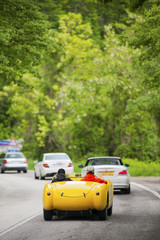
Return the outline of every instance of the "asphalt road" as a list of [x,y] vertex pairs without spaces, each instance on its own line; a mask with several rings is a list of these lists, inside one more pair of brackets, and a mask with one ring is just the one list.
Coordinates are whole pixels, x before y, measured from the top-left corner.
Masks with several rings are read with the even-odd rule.
[[131,178],[131,194],[127,195],[119,193],[118,192],[114,194],[113,215],[108,217],[106,221],[99,221],[97,217],[86,218],[79,216],[67,216],[59,218],[53,216],[53,220],[49,222],[45,222],[43,219],[42,210],[42,194],[45,183],[50,182],[50,179],[46,180],[35,180],[33,176],[33,172],[30,171],[26,174],[22,173],[18,174],[13,172],[11,173],[0,174],[0,239],[5,240],[34,240],[38,239],[49,240],[51,239],[56,240],[79,240],[83,239],[88,240],[100,240],[104,239],[119,240],[160,240],[160,177],[141,177]]

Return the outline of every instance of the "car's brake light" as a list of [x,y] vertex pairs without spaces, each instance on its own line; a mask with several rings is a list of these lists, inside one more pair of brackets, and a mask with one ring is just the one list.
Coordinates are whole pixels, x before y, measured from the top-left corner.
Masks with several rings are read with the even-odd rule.
[[6,164],[7,164],[7,160],[4,160],[3,163]]
[[27,164],[27,160],[25,160],[24,163]]
[[47,164],[43,164],[43,167],[48,168],[49,168],[49,165]]
[[73,164],[71,163],[69,163],[68,167],[72,167]]
[[126,175],[128,173],[126,172],[128,171],[124,170],[120,172],[119,171],[119,175]]

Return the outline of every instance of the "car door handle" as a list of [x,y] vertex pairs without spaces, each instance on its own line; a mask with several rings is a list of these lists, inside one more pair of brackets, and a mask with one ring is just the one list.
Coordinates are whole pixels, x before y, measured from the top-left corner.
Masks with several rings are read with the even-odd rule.
[[64,192],[64,190],[61,194],[61,198],[63,196]]

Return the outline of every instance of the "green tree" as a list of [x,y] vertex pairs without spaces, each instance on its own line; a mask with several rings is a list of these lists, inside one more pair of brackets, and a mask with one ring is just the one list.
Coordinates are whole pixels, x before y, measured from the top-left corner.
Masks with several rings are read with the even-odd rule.
[[[157,141],[155,130],[151,128],[145,129],[152,121],[147,111],[137,107],[137,111],[141,111],[146,117],[135,121],[137,127],[133,127],[132,120],[126,122],[128,111],[131,111],[130,116],[134,117],[135,111],[129,103],[132,101],[138,102],[142,93],[147,91],[141,84],[143,77],[143,72],[138,65],[139,50],[134,50],[127,46],[122,47],[115,33],[110,26],[106,27],[105,49],[103,53],[91,38],[92,34],[90,25],[82,23],[81,15],[70,13],[60,19],[59,31],[55,35],[55,40],[58,44],[57,51],[54,49],[53,57],[55,66],[57,60],[56,70],[49,81],[53,84],[49,95],[55,97],[55,118],[53,122],[52,129],[56,128],[59,133],[56,142],[60,142],[63,149],[70,151],[77,156],[83,156],[90,153],[95,154],[118,154],[132,157],[141,155],[141,159],[145,159],[147,155],[154,157],[157,153],[156,145]],[[154,139],[154,153],[150,154],[150,139]],[[145,132],[142,139],[141,132]],[[130,138],[131,141],[125,140]]]
[[114,0],[82,0],[84,1],[78,0],[59,0],[58,2],[54,0],[40,0],[39,2],[40,8],[41,6],[41,11],[48,15],[48,18],[51,23],[53,28],[57,29],[59,25],[59,21],[62,16],[69,13],[69,12],[77,14],[81,14],[82,18],[85,23],[89,23],[93,31],[92,38],[101,45],[102,45],[102,40],[104,36],[104,25],[110,23],[121,23],[126,24],[128,17],[126,10],[129,4],[129,0],[118,0],[120,1]]
[[1,25],[0,38],[1,51],[0,58],[0,90],[4,85],[9,84],[13,81],[18,83],[21,81],[23,73],[27,71],[32,71],[32,67],[38,63],[41,58],[44,49],[47,49],[48,42],[47,33],[49,25],[46,20],[44,15],[40,12],[35,0],[25,1],[27,0],[5,0],[7,1],[0,0],[0,27]]
[[[158,143],[157,139],[155,123],[153,120],[144,103],[144,96],[148,94],[148,90],[142,84],[144,78],[144,74],[139,64],[139,57],[142,52],[138,49],[133,49],[127,45],[121,45],[121,44],[111,27],[107,26],[106,29],[106,38],[105,43],[106,47],[105,51],[106,55],[105,57],[106,67],[106,79],[109,87],[102,91],[106,91],[106,95],[110,97],[111,102],[108,106],[108,127],[107,132],[109,132],[108,129],[110,129],[110,140],[107,142],[110,143],[111,149],[111,154],[117,154],[123,156],[138,157],[144,160],[148,157],[154,158],[157,154],[157,150]],[[151,141],[154,149],[151,154]]]
[[[148,1],[142,1],[138,8],[136,7],[134,8],[135,12],[134,16],[135,22],[126,34],[126,38],[130,46],[141,50],[141,53],[139,57],[139,63],[143,72],[143,79],[142,83],[147,90],[147,94],[145,94],[145,99],[147,111],[152,115],[152,117],[156,123],[158,138],[160,135],[160,128],[159,124],[160,118],[160,73],[159,69],[160,55],[160,42],[159,38],[160,26],[160,21],[159,16],[160,8],[159,1],[155,0]],[[139,3],[140,1],[136,1]]]
[[[45,90],[49,97],[55,99],[55,118],[51,126],[52,136],[55,128],[60,132],[57,135],[57,142],[61,143],[61,147],[64,149],[69,149],[73,152],[77,152],[78,144],[80,152],[86,152],[86,148],[89,148],[82,139],[85,139],[87,134],[88,129],[82,134],[80,139],[75,130],[77,124],[80,118],[84,117],[91,107],[94,102],[95,91],[94,86],[98,86],[98,78],[101,74],[100,70],[102,63],[99,58],[102,57],[102,53],[98,45],[95,44],[91,37],[92,33],[90,25],[83,22],[80,14],[69,13],[68,15],[63,16],[60,20],[59,31],[56,31],[54,41],[59,45],[53,49],[52,56],[45,68],[46,74],[44,75],[49,77],[47,81],[48,85],[53,86],[46,90]],[[77,143],[75,144],[73,139],[77,137]],[[92,132],[90,127],[89,126],[89,131]],[[92,140],[92,146],[95,144]],[[91,138],[93,137],[93,133],[92,133]],[[50,72],[52,67],[52,72]]]
[[[43,0],[38,2],[41,6],[41,11],[47,13],[52,26],[51,30],[44,29],[47,24],[34,1],[29,2],[17,0],[10,7],[11,1],[8,0],[1,5],[5,10],[1,19],[4,23],[1,33],[2,49],[2,55],[8,62],[8,66],[4,61],[1,65],[3,79],[0,91],[0,139],[9,139],[11,135],[17,138],[24,138],[24,151],[31,152],[35,158],[43,152],[65,151],[75,160],[85,156],[109,154],[137,158],[142,160],[155,159],[158,155],[158,144],[159,105],[160,101],[158,67],[159,50],[158,45],[158,25],[154,21],[158,16],[158,5],[148,3],[139,4],[139,8],[135,14],[129,13],[132,19],[127,22],[125,6],[129,6],[126,0],[123,5],[122,1],[103,1],[91,0],[81,1],[61,0],[57,2],[53,0]],[[145,35],[144,31],[149,31],[148,25],[153,28],[152,36]],[[8,9],[16,12],[15,19],[7,13]],[[31,26],[40,23],[40,34],[36,26],[31,32]],[[120,34],[119,27],[122,27],[124,35]],[[13,37],[14,30],[17,34],[14,42]],[[36,13],[31,17],[32,13],[35,8]],[[43,53],[48,46],[48,52]],[[14,70],[15,76],[9,69]],[[157,80],[154,75],[154,71],[157,75]],[[26,83],[27,87],[19,82]],[[35,35],[31,34],[37,29]],[[18,6],[23,6],[20,11]],[[12,43],[12,48],[7,48]],[[107,23],[113,22],[112,26]],[[126,27],[132,23],[130,28]],[[27,30],[29,35],[27,41]],[[17,48],[19,51],[15,55]],[[8,70],[4,71],[6,66]]]

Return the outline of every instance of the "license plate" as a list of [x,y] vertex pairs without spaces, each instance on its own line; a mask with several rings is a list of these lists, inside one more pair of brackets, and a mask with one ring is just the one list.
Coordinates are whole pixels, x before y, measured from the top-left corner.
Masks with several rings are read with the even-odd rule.
[[115,173],[112,171],[104,171],[106,172],[101,172],[102,175],[113,175]]
[[57,164],[53,164],[53,167],[61,166],[65,164],[62,163],[55,163]]

